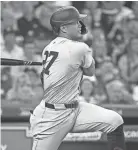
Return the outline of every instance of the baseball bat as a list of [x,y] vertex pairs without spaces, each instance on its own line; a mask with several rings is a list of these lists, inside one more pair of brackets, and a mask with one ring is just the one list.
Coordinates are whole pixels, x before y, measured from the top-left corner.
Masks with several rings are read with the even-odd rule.
[[42,65],[42,62],[29,61],[23,60],[13,59],[1,58],[1,65],[14,66],[27,65],[31,65],[29,66],[36,65],[34,66],[38,65],[38,66]]

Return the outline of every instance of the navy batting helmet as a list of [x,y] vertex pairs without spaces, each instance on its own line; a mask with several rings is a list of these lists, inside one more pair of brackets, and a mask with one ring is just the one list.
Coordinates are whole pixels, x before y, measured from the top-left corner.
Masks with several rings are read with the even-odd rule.
[[81,30],[82,32],[80,33],[84,34],[88,32],[87,31],[86,27],[82,21],[81,20],[87,16],[88,15],[82,14],[80,14],[78,10],[75,7],[71,6],[65,6],[67,7],[63,7],[59,9],[55,12],[52,15],[50,19],[50,23],[54,31],[54,32],[58,33],[60,26],[72,23],[76,21],[80,21],[81,27],[82,25],[82,30]]

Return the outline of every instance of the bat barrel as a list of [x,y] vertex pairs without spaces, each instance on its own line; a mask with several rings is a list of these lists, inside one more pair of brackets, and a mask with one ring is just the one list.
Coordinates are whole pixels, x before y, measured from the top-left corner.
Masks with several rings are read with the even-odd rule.
[[11,59],[1,58],[1,65],[14,66],[28,65],[33,66],[31,65],[36,65],[34,66],[38,65],[39,66],[43,64],[41,62],[37,62],[27,61],[21,60]]

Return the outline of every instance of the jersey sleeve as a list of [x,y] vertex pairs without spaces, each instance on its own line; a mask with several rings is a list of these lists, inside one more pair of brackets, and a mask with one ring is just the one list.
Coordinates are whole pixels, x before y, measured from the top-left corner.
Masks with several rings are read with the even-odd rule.
[[89,68],[94,60],[92,56],[92,49],[91,49],[85,44],[83,44],[82,47],[83,54],[82,57],[81,62],[82,60],[82,65],[80,65],[84,68]]
[[73,66],[80,67],[80,66],[85,68],[89,68],[91,65],[93,61],[92,52],[92,50],[84,43],[80,42],[76,42],[74,43],[70,43],[72,44],[67,47],[70,47],[70,60]]

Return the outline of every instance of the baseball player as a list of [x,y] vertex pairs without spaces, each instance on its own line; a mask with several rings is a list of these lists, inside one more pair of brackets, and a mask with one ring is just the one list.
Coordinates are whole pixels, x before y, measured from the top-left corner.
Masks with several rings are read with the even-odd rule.
[[92,51],[84,42],[79,42],[83,34],[87,33],[87,29],[82,20],[87,16],[83,14],[79,14],[78,10],[72,6],[68,6],[59,9],[52,14],[50,21],[53,30],[57,36],[49,45],[45,47],[42,53],[43,61],[43,69],[42,73],[43,79],[44,95],[42,100],[38,106],[34,109],[30,117],[30,121],[33,137],[33,146],[32,150],[57,150],[62,141],[68,132],[82,132],[99,131],[107,133],[107,135],[109,146],[109,150],[125,150],[124,136],[123,129],[123,120],[121,116],[117,113],[111,110],[106,109],[96,105],[78,101],[79,91],[79,86],[83,75],[89,76],[93,76],[95,69],[95,64],[94,60],[92,56]]

